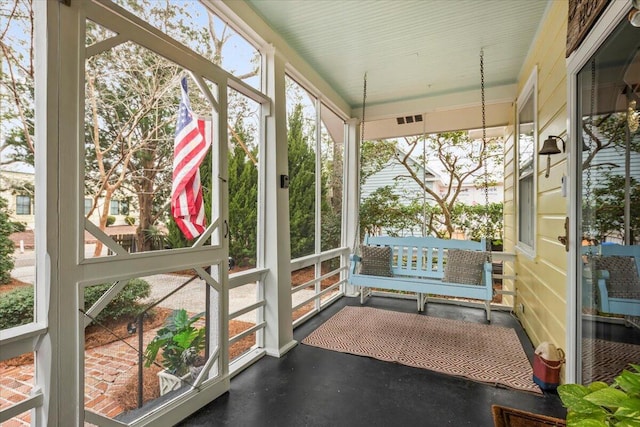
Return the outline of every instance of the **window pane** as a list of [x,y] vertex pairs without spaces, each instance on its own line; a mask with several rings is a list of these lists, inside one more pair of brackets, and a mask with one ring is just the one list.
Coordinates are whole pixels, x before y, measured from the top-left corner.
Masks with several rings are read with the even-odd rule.
[[19,215],[30,215],[31,213],[31,198],[28,196],[16,196],[16,214]]
[[[192,246],[204,227],[211,224],[212,170],[211,150],[215,113],[212,103],[186,70],[152,51],[129,41],[111,46],[109,43],[93,48],[94,55],[85,59],[85,144],[84,197],[90,199],[95,208],[87,214],[89,220],[106,233],[123,242],[135,239],[135,245],[126,245],[138,252]],[[194,125],[206,141],[203,157],[198,157],[200,164],[190,176],[199,180],[200,188],[193,192],[193,198],[201,208],[190,222],[187,218],[189,210],[184,208],[181,215],[172,209],[178,202],[172,203],[174,147],[178,115],[181,103],[181,82],[184,77]],[[112,33],[108,29],[89,20],[86,27],[88,40],[100,40]],[[96,256],[110,255],[103,245],[104,238],[86,239],[86,253]],[[145,20],[161,19],[156,8],[151,7],[140,12]],[[217,94],[217,88],[213,83],[202,80],[214,98]],[[188,223],[198,222],[198,227],[190,231]],[[114,221],[110,216],[117,216],[113,229],[106,228]],[[183,192],[196,187],[191,183]],[[189,195],[185,197],[182,206],[186,206]]]
[[582,351],[577,357],[581,367],[581,382],[585,384],[601,381],[611,384],[616,376],[640,359],[640,296],[637,290],[640,286],[638,267],[640,240],[640,122],[640,52],[639,28],[632,27],[624,17],[618,26],[577,75],[577,115],[575,115],[578,145],[584,148],[576,151],[581,174],[577,177],[581,186],[578,192],[577,208],[580,220],[579,238],[582,255],[578,270],[582,277],[576,293],[578,310],[576,322],[580,331],[577,344]]
[[228,22],[209,11],[199,0],[169,0],[160,2],[155,0],[116,0],[116,3],[138,15],[141,9],[145,10],[145,20],[149,23],[211,61],[233,75],[241,79],[256,89],[260,89],[261,58],[259,52],[251,43],[229,26]]
[[[41,295],[34,295],[35,271],[35,228],[34,203],[36,199],[35,143],[34,139],[35,119],[35,76],[34,61],[44,44],[33,41],[34,27],[32,1],[2,1],[0,23],[2,35],[0,63],[0,221],[4,222],[2,229],[11,231],[0,233],[0,315],[0,330],[33,322],[35,302]],[[31,386],[14,384],[18,392],[26,397],[29,393]],[[33,361],[17,358],[17,363],[24,366],[25,370],[33,368]],[[5,379],[7,371],[2,370],[3,361],[0,365],[0,378]],[[34,383],[26,374],[21,381]],[[9,403],[18,403],[12,394]],[[21,370],[22,366],[15,366],[12,370]],[[9,228],[5,228],[6,222],[12,222]],[[16,420],[23,419],[20,415]],[[7,384],[3,382],[2,388]]]
[[243,269],[257,266],[257,238],[259,159],[259,129],[260,105],[234,90],[229,89],[229,137],[228,167],[229,185],[229,221],[230,233],[229,254],[237,268]]
[[110,203],[110,215],[118,215],[119,213],[119,202],[117,201],[113,201],[113,199]]
[[518,177],[519,181],[517,198],[518,202],[518,230],[519,242],[533,249],[534,243],[534,226],[535,216],[533,211],[534,191],[534,160],[536,143],[535,138],[535,130],[536,126],[534,106],[533,89],[526,97],[518,115],[518,130],[517,134],[518,154]]
[[287,93],[289,186],[290,229],[291,237],[291,257],[296,258],[315,253],[316,231],[316,117],[315,100],[310,94],[292,79],[287,78]]
[[341,246],[342,207],[343,181],[343,159],[345,126],[344,121],[323,104],[321,110],[321,156],[322,178],[321,223],[322,227],[321,238],[321,250],[323,251]]

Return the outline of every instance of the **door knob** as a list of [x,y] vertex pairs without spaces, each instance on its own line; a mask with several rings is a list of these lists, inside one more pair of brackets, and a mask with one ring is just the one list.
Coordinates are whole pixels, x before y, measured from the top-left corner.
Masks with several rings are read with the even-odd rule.
[[565,217],[564,227],[565,229],[565,235],[561,235],[557,237],[558,241],[562,243],[565,247],[565,252],[569,252],[570,248],[569,247],[569,218]]

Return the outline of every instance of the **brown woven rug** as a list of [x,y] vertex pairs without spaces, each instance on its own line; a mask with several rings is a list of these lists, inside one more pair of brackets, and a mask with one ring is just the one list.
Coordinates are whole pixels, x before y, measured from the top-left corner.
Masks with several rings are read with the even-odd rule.
[[515,331],[509,328],[444,319],[415,314],[396,312],[365,307],[346,306],[303,340],[304,344],[341,352],[364,356],[462,377],[473,380],[541,394],[540,388],[532,381],[532,369]]
[[640,362],[640,345],[631,344],[590,338],[585,338],[582,340],[583,370],[583,377],[588,383],[596,381],[602,381],[608,383],[612,383],[615,377],[620,374],[623,369],[628,369],[630,363],[636,364]]

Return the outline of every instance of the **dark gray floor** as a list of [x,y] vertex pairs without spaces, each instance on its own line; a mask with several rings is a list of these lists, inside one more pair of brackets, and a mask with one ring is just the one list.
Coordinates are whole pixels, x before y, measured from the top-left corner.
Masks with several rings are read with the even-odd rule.
[[[491,404],[497,404],[562,418],[566,413],[555,393],[542,396],[524,392],[509,390],[428,371],[373,359],[326,350],[300,344],[280,359],[265,357],[231,380],[231,390],[183,422],[181,426],[442,426],[493,426]],[[483,323],[485,310],[429,303],[426,315]],[[295,330],[294,336],[299,342],[326,320],[346,305],[359,305],[359,299],[344,298]],[[516,319],[508,313],[493,312],[492,324],[515,328],[529,357],[533,355],[532,346]],[[407,312],[415,312],[415,301],[373,297],[366,304],[371,307]]]

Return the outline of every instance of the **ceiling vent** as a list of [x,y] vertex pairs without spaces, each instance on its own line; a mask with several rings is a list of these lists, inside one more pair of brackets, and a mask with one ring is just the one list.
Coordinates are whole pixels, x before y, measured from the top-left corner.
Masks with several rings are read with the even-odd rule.
[[398,117],[396,119],[398,125],[414,123],[415,122],[421,122],[423,121],[423,117],[420,113],[420,115],[414,115],[410,116]]

